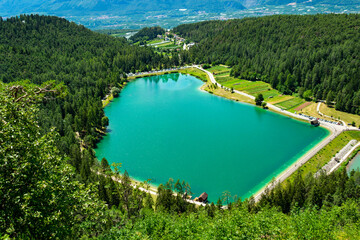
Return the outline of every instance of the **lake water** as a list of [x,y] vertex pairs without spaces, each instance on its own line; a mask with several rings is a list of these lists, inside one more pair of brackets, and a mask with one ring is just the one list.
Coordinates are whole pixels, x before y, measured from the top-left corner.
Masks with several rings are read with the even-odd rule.
[[351,172],[353,170],[360,170],[360,154],[357,154],[349,163],[347,167],[348,172]]
[[185,180],[191,185],[194,197],[204,192],[208,192],[210,201],[216,201],[224,191],[230,191],[231,194],[247,198],[260,189],[274,177],[293,163],[300,157],[329,134],[327,130],[302,122],[250,105],[232,101],[204,92],[198,88],[204,83],[192,76],[179,74],[166,75],[142,78],[129,83],[122,91],[120,96],[104,109],[110,121],[109,132],[99,144],[96,153],[99,160],[105,157],[111,163],[122,163],[122,170],[127,170],[130,176],[140,181],[152,179],[154,185],[167,182],[169,178]]

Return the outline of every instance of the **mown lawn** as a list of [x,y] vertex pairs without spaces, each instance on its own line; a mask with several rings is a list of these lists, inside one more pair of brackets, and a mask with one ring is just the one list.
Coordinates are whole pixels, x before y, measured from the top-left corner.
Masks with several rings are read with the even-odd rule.
[[285,110],[288,110],[293,109],[299,106],[305,102],[305,100],[297,97],[293,97],[293,98],[280,102],[276,104],[275,105]]

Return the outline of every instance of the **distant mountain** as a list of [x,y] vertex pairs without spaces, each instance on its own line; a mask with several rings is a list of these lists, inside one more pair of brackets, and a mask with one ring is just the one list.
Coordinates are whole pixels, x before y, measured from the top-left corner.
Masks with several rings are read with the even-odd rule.
[[43,13],[59,15],[65,14],[80,15],[90,15],[96,13],[123,14],[140,13],[152,11],[175,10],[184,9],[197,11],[216,12],[220,12],[233,11],[245,9],[245,7],[241,4],[242,0],[172,0],[92,0],[81,0],[77,1],[73,0],[52,0],[48,1],[42,0],[0,0],[0,15],[17,15],[23,13]]
[[314,5],[319,4],[341,5],[350,5],[359,4],[360,2],[360,0],[267,0],[265,1],[261,1],[265,3],[265,4],[272,5],[282,5],[292,3],[305,3]]
[[324,4],[345,6],[350,5],[360,4],[360,0],[242,0],[241,3],[246,7],[250,7],[266,5],[285,5],[293,3],[297,3],[299,4],[304,3],[310,5]]
[[359,13],[360,0],[0,0],[0,16],[5,17],[18,15],[35,13],[45,15],[51,15],[60,16],[91,29],[140,29],[144,27],[155,26],[160,26],[164,28],[172,28],[180,24],[220,19],[222,20],[255,16],[257,17],[276,14],[295,14],[302,15],[307,14],[330,13]]

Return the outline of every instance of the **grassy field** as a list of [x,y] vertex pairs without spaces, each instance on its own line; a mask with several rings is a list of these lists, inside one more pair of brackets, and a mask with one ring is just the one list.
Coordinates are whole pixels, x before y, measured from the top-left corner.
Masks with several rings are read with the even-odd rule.
[[273,104],[283,109],[293,112],[296,110],[293,110],[305,102],[304,100],[298,97],[294,96],[284,95],[275,89],[272,88],[270,84],[260,81],[252,81],[244,80],[232,77],[230,75],[231,68],[225,66],[219,65],[221,66],[215,66],[207,70],[213,73],[217,81],[221,84],[229,88],[233,88],[236,90],[244,92],[249,94],[253,96],[256,96],[261,93],[263,95],[266,102]]
[[[332,116],[336,119],[340,119],[346,122],[347,123],[352,123],[353,121],[356,123],[356,127],[360,125],[360,116],[358,115],[348,113],[335,110],[333,107],[328,107],[326,104],[322,103],[320,107],[320,112],[328,116]],[[309,115],[320,118],[322,118],[333,121],[333,119],[321,116],[317,113],[317,104],[319,103],[313,103],[300,111],[300,112]]]
[[221,88],[217,87],[217,89],[209,80],[205,85],[200,88],[212,94],[226,98],[231,100],[248,103],[250,104],[254,104],[254,100],[252,99],[236,93],[232,93]]
[[326,115],[331,116],[337,119],[339,119],[339,118],[347,123],[352,123],[353,121],[357,124],[355,125],[358,126],[360,125],[360,116],[358,115],[342,112],[335,110],[335,108],[331,107],[329,107],[325,104],[322,103],[320,107],[320,112]]
[[[359,141],[360,139],[360,132],[358,131],[347,131],[342,133],[322,149],[304,165],[298,169],[300,171],[302,176],[304,177],[308,174],[314,174],[322,167],[328,162],[330,161],[332,157],[346,145],[350,140],[354,139]],[[295,180],[296,172],[290,176],[287,181],[291,181]]]
[[180,48],[180,46],[172,44],[170,45],[169,45],[161,47],[156,47],[159,49],[171,49]]
[[189,74],[198,78],[205,82],[209,81],[210,80],[207,74],[204,72],[196,68],[186,68],[188,69],[183,69],[179,71],[180,73]]
[[213,73],[214,75],[225,74],[227,73],[230,74],[231,68],[227,67],[228,66],[219,65],[217,66],[215,66],[209,69],[206,69],[209,71]]
[[165,42],[167,43],[160,44],[155,47],[160,48],[162,48],[172,46],[177,46],[173,44],[175,43],[171,42]]
[[153,41],[149,41],[146,43],[148,44],[146,45],[159,43],[165,40],[161,39],[157,39],[159,38],[152,40]]
[[300,98],[295,97],[278,103],[275,105],[285,110],[292,110],[296,108],[305,102],[305,100]]

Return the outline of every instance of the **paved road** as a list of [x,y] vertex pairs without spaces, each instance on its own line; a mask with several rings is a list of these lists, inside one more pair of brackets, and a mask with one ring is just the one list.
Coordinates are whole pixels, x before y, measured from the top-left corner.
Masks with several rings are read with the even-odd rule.
[[328,175],[334,171],[338,168],[339,168],[342,163],[346,160],[347,160],[347,159],[356,148],[360,147],[360,142],[358,142],[355,146],[350,149],[340,160],[331,170],[327,173]]

